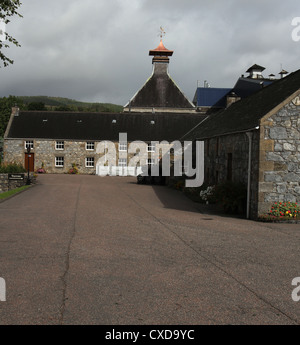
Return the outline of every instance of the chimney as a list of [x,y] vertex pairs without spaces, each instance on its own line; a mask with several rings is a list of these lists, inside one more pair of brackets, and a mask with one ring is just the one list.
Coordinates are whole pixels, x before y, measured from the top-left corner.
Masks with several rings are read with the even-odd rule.
[[250,74],[249,75],[248,78],[253,79],[263,79],[263,77],[262,73],[265,69],[265,68],[259,65],[256,64],[252,66],[245,72]]
[[290,72],[285,71],[287,70],[281,69],[283,70],[279,73],[281,76],[281,78],[283,78]]
[[269,77],[270,80],[275,80],[275,75],[274,74],[270,74]]
[[226,108],[227,108],[234,103],[240,100],[242,98],[238,96],[233,92],[231,92],[227,95],[226,100]]
[[19,112],[20,110],[18,106],[16,104],[13,108],[12,106],[12,115],[15,116],[19,116]]

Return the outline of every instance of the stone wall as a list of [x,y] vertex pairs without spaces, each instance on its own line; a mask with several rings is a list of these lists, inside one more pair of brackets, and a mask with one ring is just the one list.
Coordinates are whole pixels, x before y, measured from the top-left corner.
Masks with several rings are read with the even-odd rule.
[[[230,180],[233,182],[240,183],[246,187],[248,182],[249,141],[248,136],[244,133],[238,133],[230,135],[226,135],[205,140],[205,183],[209,185],[213,185]],[[250,207],[250,217],[254,219],[257,212],[257,205],[258,165],[259,131],[256,130],[251,132],[252,134],[252,144],[251,149],[252,153],[251,168]]]
[[[110,154],[104,155],[104,147],[100,148],[100,143],[103,146],[105,142],[94,142],[94,150],[87,150],[86,147],[87,141],[75,141],[65,140],[63,150],[56,150],[56,140],[41,140],[35,139],[33,144],[34,148],[30,152],[34,155],[34,169],[36,172],[39,168],[43,167],[47,173],[68,173],[74,163],[78,169],[78,172],[84,174],[95,174],[97,162],[101,159],[103,161],[105,157],[109,161],[105,164],[111,166],[118,165],[118,158],[127,158],[127,164],[135,157],[135,153],[119,152],[118,143],[107,142],[106,148],[110,147]],[[13,139],[4,139],[4,163],[18,163],[25,166],[25,140]],[[139,153],[140,165],[147,165],[147,158],[151,158],[151,153],[147,152],[147,144],[144,150],[139,150],[137,144],[132,143],[128,143],[134,151],[140,151]],[[64,167],[55,167],[55,157],[64,157]],[[94,167],[86,167],[86,157],[94,157]],[[114,148],[116,155],[112,154]]]
[[[24,186],[27,182],[27,173],[24,173],[24,179],[9,179],[9,174],[0,174],[0,193],[6,192],[10,190]],[[32,175],[34,174],[30,174],[30,178],[33,184],[34,182],[35,184],[36,178]],[[19,174],[14,174],[17,175],[21,175]]]
[[15,163],[19,164],[24,165],[25,157],[25,150],[24,141],[18,139],[14,140],[4,139],[3,149],[4,155],[3,163]]
[[259,214],[262,214],[270,210],[272,203],[277,202],[300,202],[300,110],[300,106],[298,102],[292,101],[272,115],[262,119],[261,123],[261,127],[260,139],[261,143],[260,148],[260,166],[259,175],[260,179],[259,186]]

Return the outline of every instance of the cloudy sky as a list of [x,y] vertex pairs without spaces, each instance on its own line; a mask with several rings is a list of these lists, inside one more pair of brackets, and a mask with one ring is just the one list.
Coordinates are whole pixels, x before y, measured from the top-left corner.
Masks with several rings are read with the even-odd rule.
[[17,38],[22,47],[18,48],[12,47],[5,52],[16,61],[12,66],[0,69],[0,97],[11,95],[42,95],[66,97],[82,101],[97,102],[107,102],[124,105],[146,81],[152,72],[152,61],[148,51],[157,47],[159,43],[159,29],[161,25],[166,32],[163,42],[167,48],[175,51],[170,61],[169,71],[171,76],[188,98],[192,101],[198,82],[201,87],[206,79],[212,87],[232,87],[239,76],[255,63],[266,67],[264,77],[272,73],[276,75],[283,69],[292,72],[300,68],[300,41],[296,42],[292,38],[292,30],[300,34],[300,27],[292,26],[292,19],[300,16],[300,7],[299,0],[184,0],[23,0],[19,12],[23,15],[23,19],[15,18],[6,28],[8,33]]

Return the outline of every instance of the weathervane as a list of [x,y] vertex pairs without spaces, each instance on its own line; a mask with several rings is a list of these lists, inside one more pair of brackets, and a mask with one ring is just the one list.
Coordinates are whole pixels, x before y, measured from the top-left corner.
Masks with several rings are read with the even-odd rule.
[[159,35],[162,40],[163,35],[164,37],[166,33],[162,27],[161,25],[160,27],[160,31]]

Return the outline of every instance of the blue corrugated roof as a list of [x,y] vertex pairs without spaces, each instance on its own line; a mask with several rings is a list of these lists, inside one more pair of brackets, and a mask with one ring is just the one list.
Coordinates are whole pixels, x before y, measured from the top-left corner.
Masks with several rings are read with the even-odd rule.
[[198,87],[195,94],[194,103],[196,103],[196,106],[201,107],[201,106],[206,107],[210,107],[214,106],[219,107],[225,107],[226,105],[226,95],[233,90],[230,88],[208,88]]

